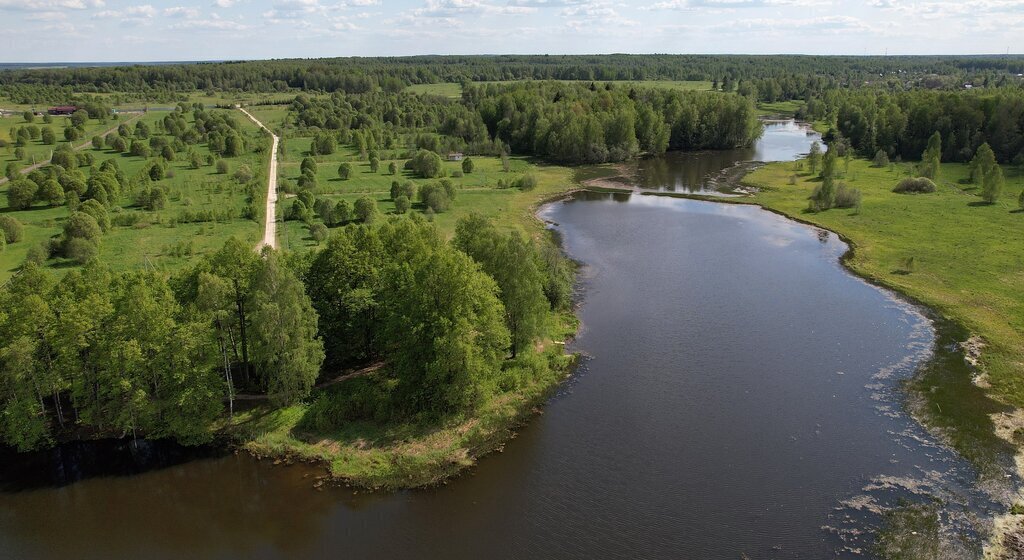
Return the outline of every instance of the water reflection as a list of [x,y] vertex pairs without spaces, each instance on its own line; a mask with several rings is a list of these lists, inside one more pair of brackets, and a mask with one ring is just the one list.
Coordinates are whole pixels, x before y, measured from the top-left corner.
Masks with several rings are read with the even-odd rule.
[[745,169],[736,169],[736,173],[730,173],[738,163],[756,161],[791,161],[808,153],[813,142],[822,138],[807,125],[792,120],[782,121],[769,121],[765,123],[765,132],[753,147],[733,150],[700,152],[674,152],[655,158],[644,159],[628,166],[631,182],[641,189],[693,193],[700,192],[715,193],[721,185],[742,177]]

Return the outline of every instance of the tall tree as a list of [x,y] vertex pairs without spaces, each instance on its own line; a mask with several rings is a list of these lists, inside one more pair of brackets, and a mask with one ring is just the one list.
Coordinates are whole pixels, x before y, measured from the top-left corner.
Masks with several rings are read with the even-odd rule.
[[253,355],[257,370],[266,391],[278,403],[291,403],[308,395],[319,374],[324,358],[323,342],[317,337],[317,314],[299,279],[284,264],[275,250],[266,249],[253,285],[252,320]]
[[942,150],[942,140],[940,132],[936,131],[929,139],[926,149],[923,153],[919,171],[919,176],[926,177],[935,181],[938,177],[941,162]]

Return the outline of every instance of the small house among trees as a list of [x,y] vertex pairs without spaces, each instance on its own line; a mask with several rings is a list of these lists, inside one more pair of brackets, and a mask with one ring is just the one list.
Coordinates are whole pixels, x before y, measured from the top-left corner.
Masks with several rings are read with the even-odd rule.
[[447,161],[457,162],[462,161],[464,157],[463,153],[459,152],[450,152],[447,157]]
[[57,107],[52,107],[47,111],[51,115],[71,115],[77,110],[77,106],[55,106]]

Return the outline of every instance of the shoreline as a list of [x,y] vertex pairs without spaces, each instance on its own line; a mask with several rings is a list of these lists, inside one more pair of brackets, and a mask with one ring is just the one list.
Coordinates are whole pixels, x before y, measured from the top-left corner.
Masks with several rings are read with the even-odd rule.
[[[763,186],[746,182],[747,176],[763,164],[745,162],[737,165],[747,172],[737,180],[737,188],[750,189],[742,196],[728,197],[695,193],[656,191],[624,186],[616,179],[629,177],[602,177],[582,182],[596,192],[616,192],[693,200],[715,203],[754,206],[798,223],[835,234],[849,248],[837,259],[846,271],[869,284],[890,293],[918,309],[935,325],[936,342],[929,358],[920,364],[914,373],[905,380],[903,405],[913,420],[937,439],[966,459],[978,471],[978,484],[982,484],[985,467],[978,464],[956,444],[948,427],[939,425],[929,414],[924,387],[916,386],[924,382],[931,369],[952,357],[962,360],[970,376],[965,381],[983,393],[985,397],[1002,409],[988,415],[994,425],[992,435],[1007,445],[1019,483],[1009,488],[1013,497],[1006,501],[1007,512],[993,517],[991,531],[983,550],[983,558],[987,560],[1003,560],[1015,557],[1008,555],[1024,548],[1024,515],[1015,512],[1024,499],[1024,488],[1019,482],[1024,477],[1024,450],[1015,439],[1015,432],[1024,426],[1024,409],[1017,408],[1002,399],[992,391],[986,380],[987,375],[981,365],[981,359],[985,352],[984,338],[955,317],[943,313],[940,308],[855,264],[860,245],[845,233],[773,207],[754,199]],[[952,330],[964,334],[962,341],[952,335]]]

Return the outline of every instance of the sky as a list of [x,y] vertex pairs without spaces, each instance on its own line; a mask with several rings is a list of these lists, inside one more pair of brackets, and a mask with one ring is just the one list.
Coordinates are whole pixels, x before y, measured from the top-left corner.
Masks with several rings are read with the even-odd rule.
[[541,0],[0,0],[0,62],[219,60],[434,54],[777,53],[878,55],[889,54],[983,54],[1024,52],[1024,1],[998,0],[855,0],[641,0],[619,1]]

